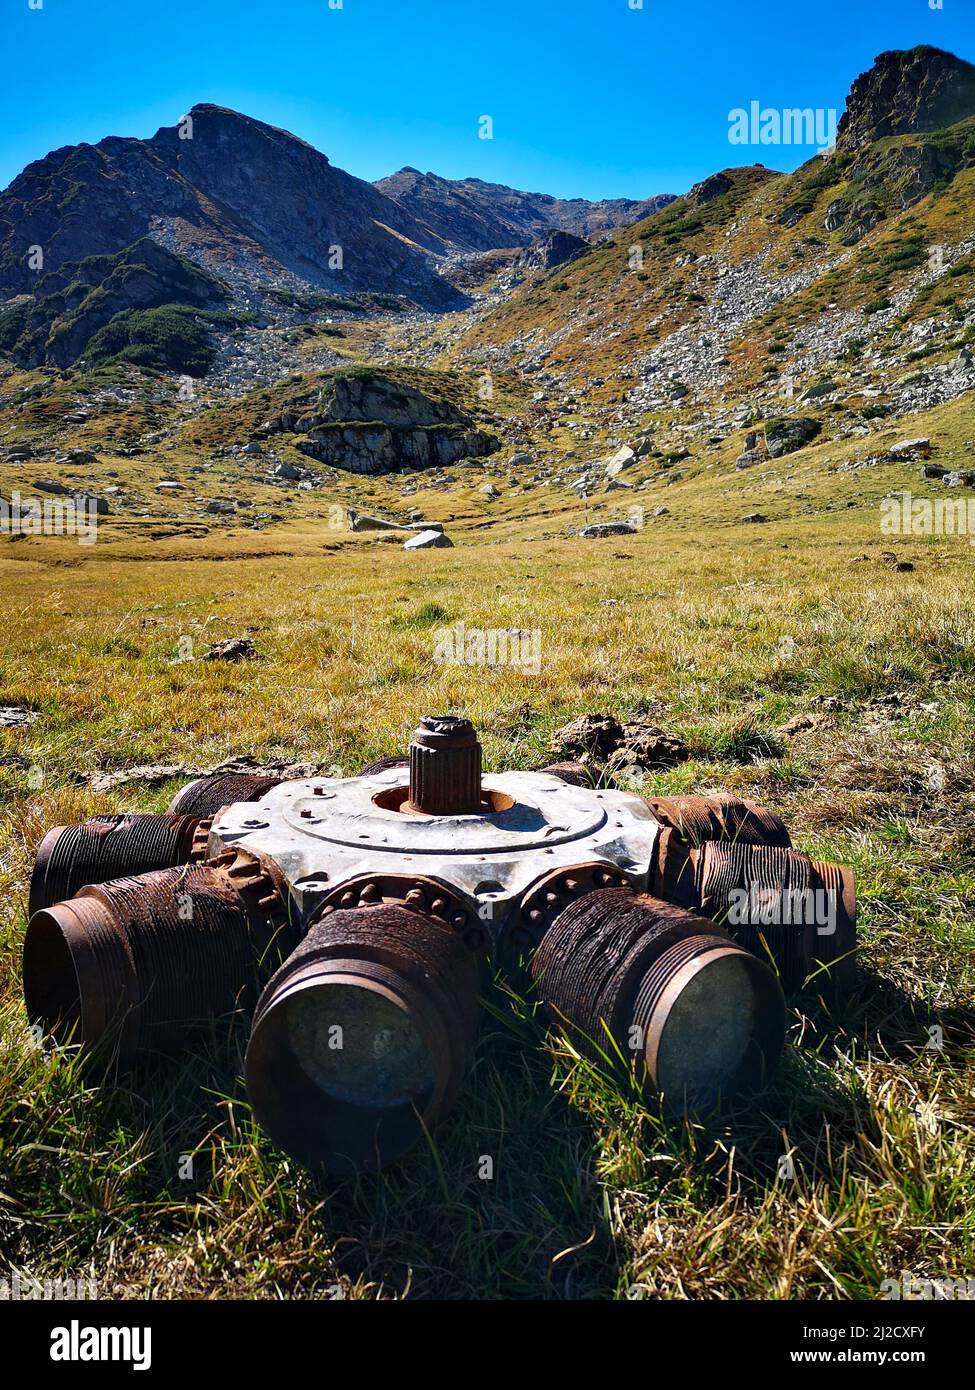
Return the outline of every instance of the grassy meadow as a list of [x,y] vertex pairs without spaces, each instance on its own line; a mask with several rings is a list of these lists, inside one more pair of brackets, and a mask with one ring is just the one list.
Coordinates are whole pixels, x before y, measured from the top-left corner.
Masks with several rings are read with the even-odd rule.
[[[409,499],[447,525],[456,548],[405,555],[396,544],[331,531],[305,501],[264,531],[213,523],[202,530],[108,520],[95,547],[39,537],[0,548],[2,702],[35,712],[30,725],[0,730],[0,1049],[0,1258],[36,1276],[89,1275],[105,1297],[872,1298],[886,1276],[975,1276],[975,623],[972,548],[963,537],[883,537],[878,500],[892,486],[923,490],[914,471],[891,466],[836,473],[837,450],[827,445],[741,476],[719,455],[674,486],[662,482],[620,503],[669,506],[636,534],[587,543],[562,532],[582,521],[583,505],[543,487],[488,505],[478,491],[490,468],[444,492]],[[90,773],[163,762],[208,767],[234,755],[323,763],[353,774],[368,759],[402,750],[421,713],[463,711],[479,724],[489,770],[542,766],[553,729],[578,713],[644,714],[687,739],[692,759],[633,790],[730,790],[762,800],[786,818],[798,847],[855,866],[860,910],[859,982],[853,997],[833,1010],[815,996],[791,999],[788,1055],[770,1089],[717,1121],[678,1123],[610,1086],[547,1036],[522,978],[486,980],[484,1024],[462,1102],[428,1145],[382,1175],[317,1183],[269,1145],[253,1125],[240,1075],[247,1025],[219,1026],[199,1054],[156,1065],[108,1091],[70,1053],[45,1054],[30,1040],[19,995],[19,960],[32,855],[47,828],[102,810],[163,810],[179,781],[92,791]],[[541,672],[437,664],[437,629],[455,624],[541,631]],[[975,422],[962,406],[937,413],[940,459],[964,458]],[[213,641],[248,635],[259,656],[237,664],[197,661]],[[359,501],[393,504],[377,483]],[[494,1158],[493,1180],[478,1177],[483,1155]],[[809,715],[808,729],[785,732],[793,716]],[[768,522],[742,525],[758,509]]]

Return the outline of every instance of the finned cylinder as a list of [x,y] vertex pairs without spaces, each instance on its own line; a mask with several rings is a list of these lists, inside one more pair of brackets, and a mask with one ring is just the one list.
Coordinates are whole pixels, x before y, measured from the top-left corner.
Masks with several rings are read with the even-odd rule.
[[38,850],[29,890],[29,915],[72,897],[85,886],[175,866],[189,861],[198,820],[188,815],[146,815],[97,816],[81,824],[55,827],[45,837]]
[[471,721],[451,716],[439,717],[424,716],[414,734],[410,747],[410,810],[437,816],[476,814],[481,810],[481,748]]
[[237,803],[257,801],[284,780],[279,776],[227,773],[197,779],[189,783],[175,796],[168,809],[170,814],[189,814],[201,819],[213,816],[224,807]]
[[309,1169],[344,1172],[379,1168],[396,1159],[446,1114],[454,1102],[463,1077],[476,1026],[478,975],[475,959],[454,930],[423,915],[395,906],[336,911],[313,926],[304,941],[269,983],[258,1005],[245,1064],[247,1088],[257,1119],[279,1146]]
[[856,906],[854,877],[849,867],[813,860],[799,851],[752,845],[710,843],[691,853],[696,904],[702,913],[725,927],[735,939],[759,956],[773,961],[787,992],[798,990],[810,979],[817,987],[841,992],[848,987],[853,975],[853,956],[856,946]]
[[556,918],[533,959],[531,973],[549,1016],[566,1031],[576,1048],[593,1063],[609,1071],[626,1071],[639,1085],[655,1088],[674,1109],[707,1110],[738,1093],[759,1090],[775,1068],[785,1037],[785,1009],[781,988],[768,967],[707,920],[648,896],[619,889],[597,891],[579,899]]
[[124,1069],[145,1051],[174,1051],[195,1030],[214,1018],[253,1007],[261,986],[292,947],[295,939],[273,881],[254,857],[240,850],[208,865],[188,865],[83,888],[78,896],[35,913],[28,924],[23,953],[23,981],[27,1016],[61,1042],[71,1042],[87,1049],[102,1043],[111,1032],[117,1066]]
[[670,798],[647,798],[647,803],[661,824],[676,831],[691,848],[712,841],[724,841],[790,847],[792,842],[787,828],[780,818],[756,802],[728,796],[707,796],[690,795]]

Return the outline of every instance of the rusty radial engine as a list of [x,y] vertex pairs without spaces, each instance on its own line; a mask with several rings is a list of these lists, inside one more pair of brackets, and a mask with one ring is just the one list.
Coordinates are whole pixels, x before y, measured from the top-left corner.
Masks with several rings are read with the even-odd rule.
[[373,764],[357,777],[285,781],[248,777],[203,778],[183,790],[164,816],[107,816],[49,832],[40,847],[32,880],[23,965],[26,1012],[58,1041],[94,1052],[110,1070],[129,1067],[150,1054],[183,1049],[196,1031],[242,1012],[253,1020],[244,1073],[255,1115],[278,1145],[312,1170],[375,1169],[397,1158],[448,1112],[460,1089],[476,1031],[479,982],[486,962],[527,959],[544,1013],[584,1056],[683,1109],[703,1110],[762,1086],[776,1065],[785,1032],[784,994],[810,984],[823,994],[845,987],[855,946],[855,893],[850,870],[812,860],[793,847],[782,821],[756,804],[728,798],[645,799],[591,783],[586,769],[564,764],[538,771],[482,775],[480,744],[469,720],[424,717],[405,758]]

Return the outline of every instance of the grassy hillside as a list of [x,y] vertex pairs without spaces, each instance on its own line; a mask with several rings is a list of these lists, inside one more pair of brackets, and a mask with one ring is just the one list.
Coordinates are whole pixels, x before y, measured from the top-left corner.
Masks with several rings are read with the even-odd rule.
[[[942,132],[880,141],[858,155],[818,156],[793,175],[777,175],[760,166],[728,170],[645,221],[619,232],[570,265],[559,268],[472,320],[444,360],[543,366],[566,389],[583,391],[589,409],[605,411],[625,401],[654,350],[682,328],[712,341],[712,361],[724,370],[703,384],[690,367],[685,380],[697,405],[744,400],[760,405],[776,393],[782,376],[793,378],[799,391],[814,381],[809,367],[837,366],[841,384],[853,375],[842,354],[858,328],[885,371],[894,371],[911,349],[902,349],[915,325],[932,318],[943,327],[946,342],[965,336],[963,305],[972,303],[971,210],[975,193],[975,120]],[[821,362],[807,363],[803,339],[813,332],[825,338]],[[660,415],[650,410],[642,423],[652,424]]]

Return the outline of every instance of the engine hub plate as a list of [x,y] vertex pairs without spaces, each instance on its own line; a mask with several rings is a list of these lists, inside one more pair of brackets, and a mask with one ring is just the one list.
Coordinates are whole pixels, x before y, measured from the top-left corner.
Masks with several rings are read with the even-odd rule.
[[211,856],[238,843],[272,860],[287,880],[300,913],[307,919],[324,896],[347,880],[366,873],[422,875],[441,881],[466,898],[481,919],[497,933],[533,883],[558,868],[598,860],[622,870],[641,888],[647,885],[660,826],[645,802],[627,793],[576,787],[546,773],[511,772],[483,777],[485,805],[480,815],[429,816],[409,810],[403,768],[393,768],[367,777],[284,782],[257,801],[227,807],[213,820],[208,849]]

